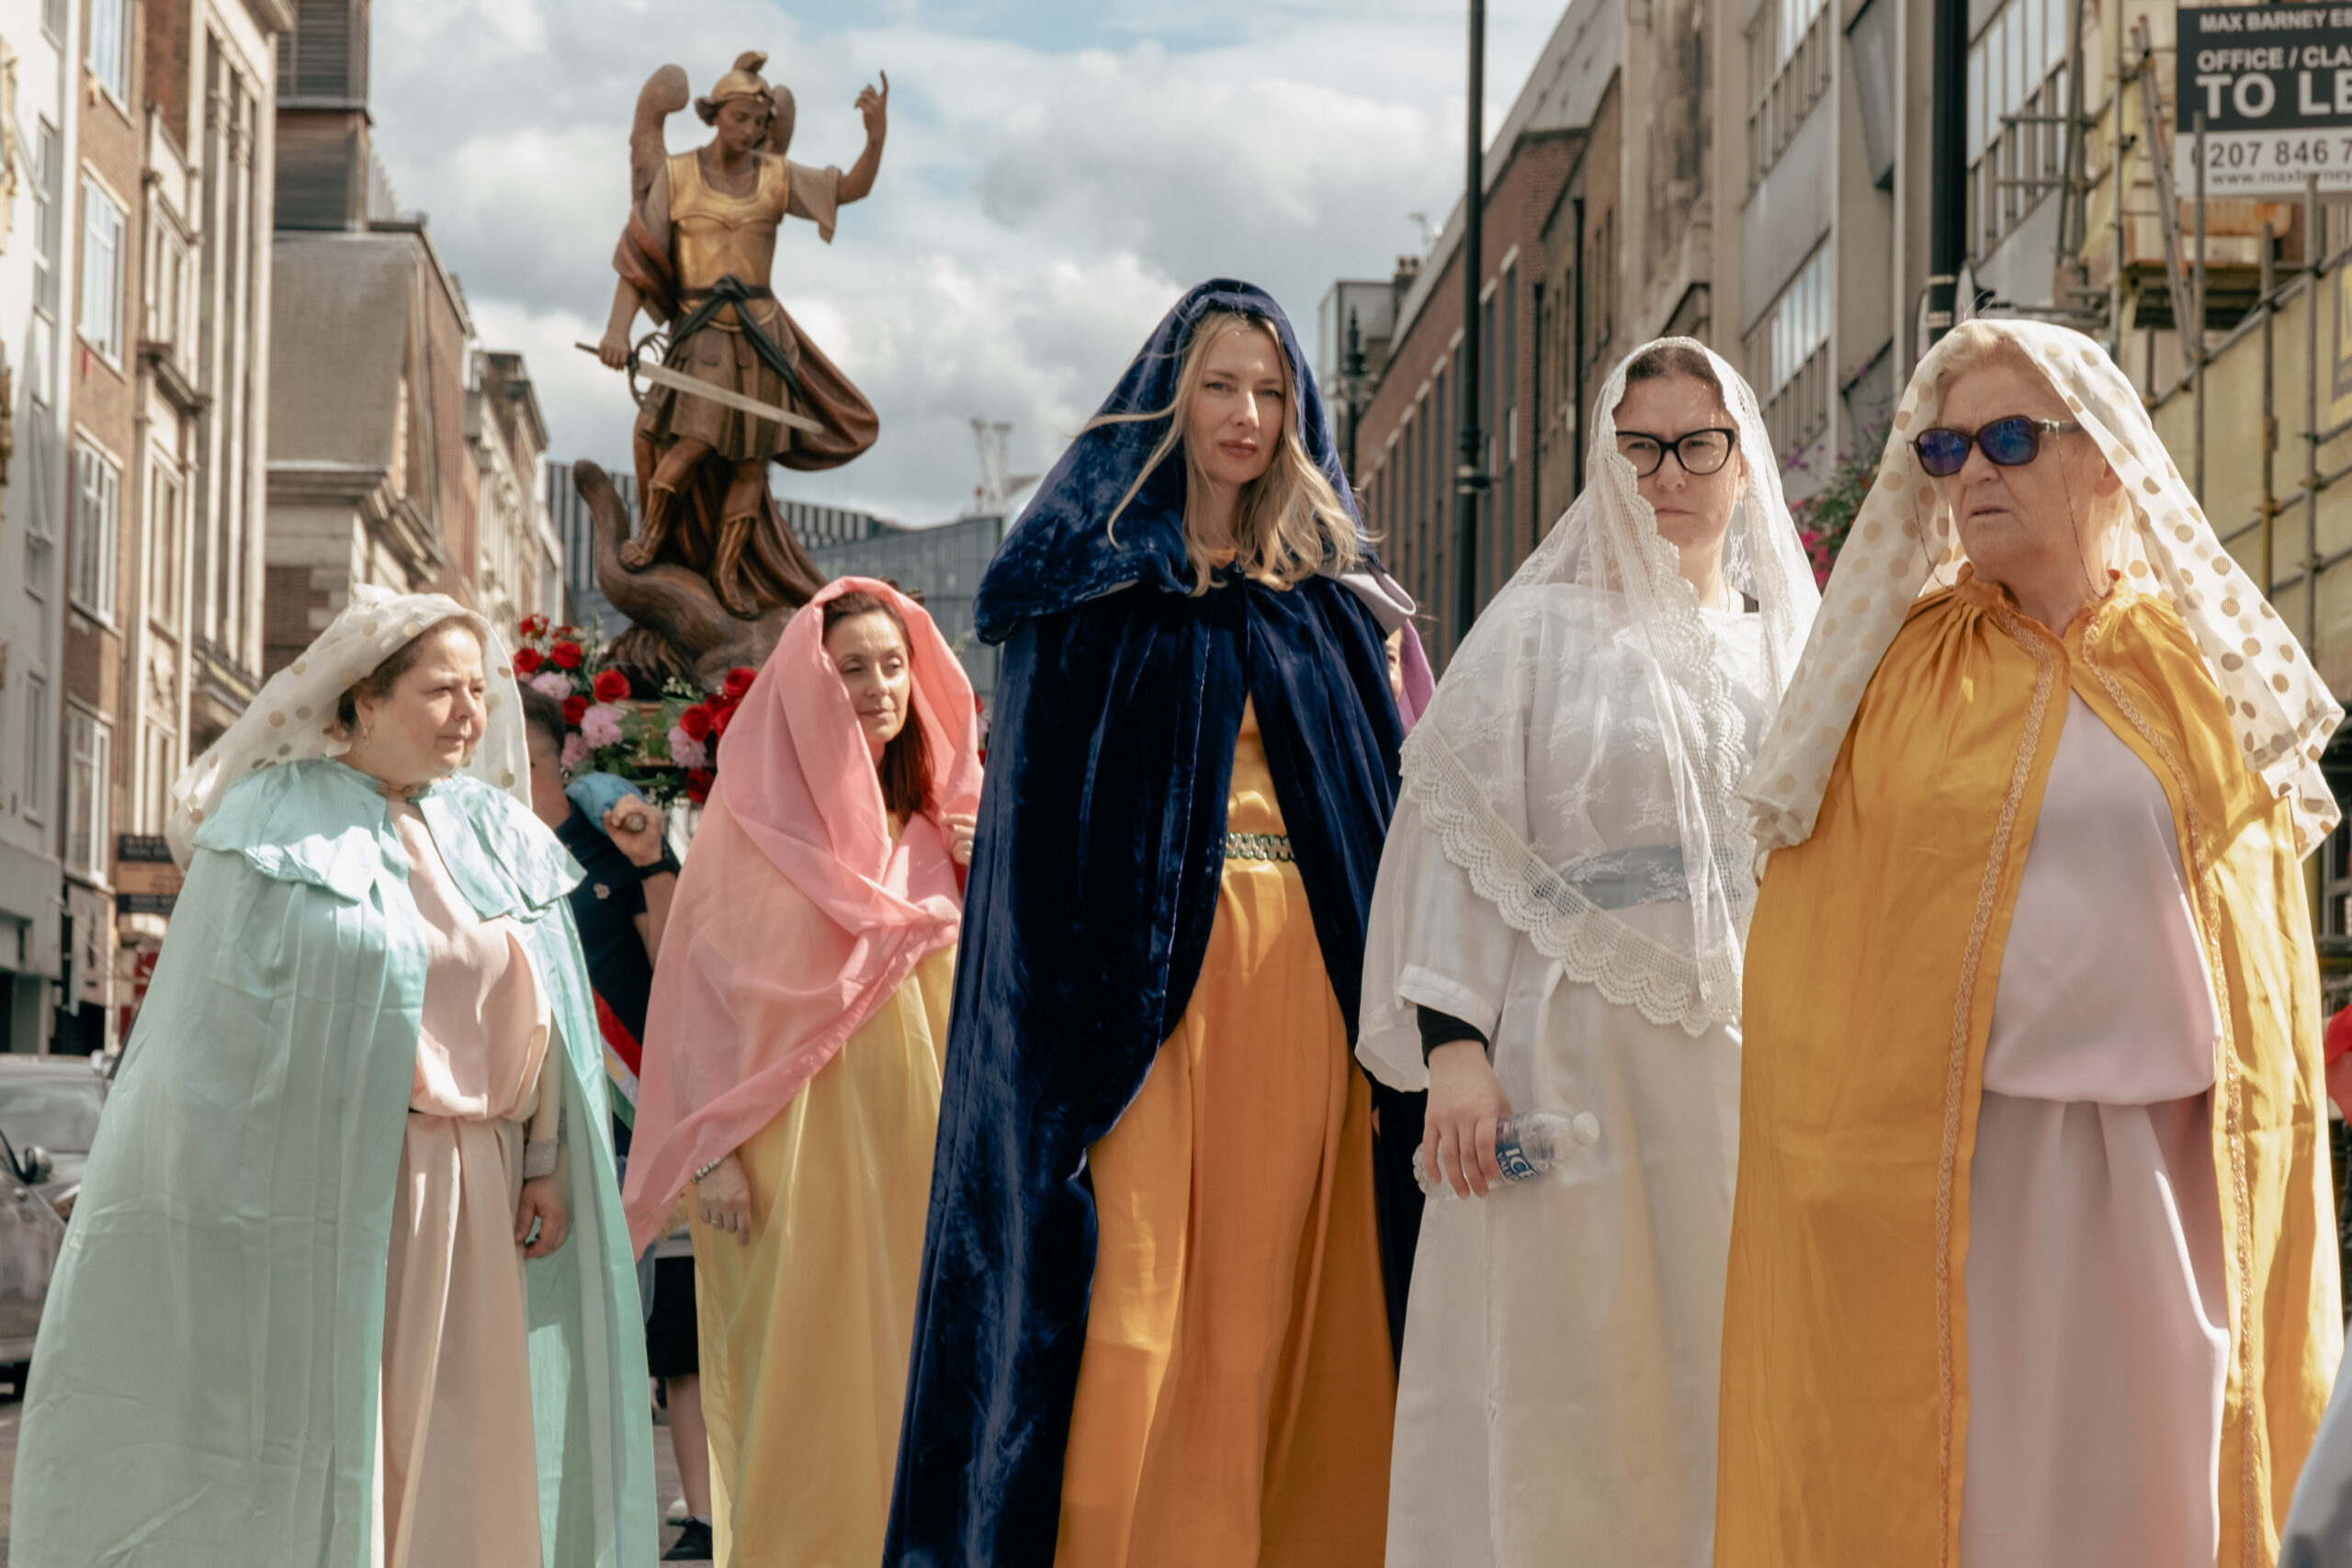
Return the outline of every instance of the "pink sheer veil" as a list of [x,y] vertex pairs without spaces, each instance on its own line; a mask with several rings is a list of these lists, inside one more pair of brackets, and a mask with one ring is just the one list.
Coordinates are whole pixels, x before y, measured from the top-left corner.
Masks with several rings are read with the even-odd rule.
[[634,1247],[654,1240],[693,1173],[731,1151],[778,1115],[927,955],[956,942],[961,886],[940,824],[929,814],[914,817],[894,844],[876,767],[844,686],[822,646],[823,606],[848,592],[866,592],[894,607],[907,627],[913,704],[930,754],[935,812],[973,812],[982,784],[977,716],[970,681],[926,611],[886,583],[853,577],[831,582],[793,617],[725,734],[719,778],[691,849],[661,946],[650,1000],[625,1202]]

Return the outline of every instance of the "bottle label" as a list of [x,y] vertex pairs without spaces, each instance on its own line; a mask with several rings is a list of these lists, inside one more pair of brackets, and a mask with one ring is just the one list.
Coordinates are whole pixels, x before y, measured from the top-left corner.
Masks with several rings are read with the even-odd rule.
[[1514,1182],[1528,1180],[1540,1174],[1538,1168],[1529,1158],[1517,1137],[1498,1138],[1496,1148],[1497,1162],[1505,1179]]

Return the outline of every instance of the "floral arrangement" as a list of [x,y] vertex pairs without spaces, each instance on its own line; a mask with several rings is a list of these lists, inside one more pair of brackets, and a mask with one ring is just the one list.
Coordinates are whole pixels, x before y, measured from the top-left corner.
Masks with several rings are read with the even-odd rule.
[[[1835,562],[1879,473],[1886,428],[1882,424],[1859,433],[1855,445],[1834,459],[1819,490],[1789,506],[1818,584],[1826,586]],[[1810,467],[1800,453],[1784,464],[1784,472],[1809,472]]]
[[566,770],[603,772],[627,779],[650,804],[663,806],[681,800],[702,805],[715,782],[718,743],[757,673],[743,666],[729,671],[718,694],[704,694],[686,681],[673,679],[656,694],[643,694],[628,672],[611,663],[606,647],[577,626],[552,624],[541,615],[523,620],[512,661],[517,680],[561,703],[567,730],[561,758]]

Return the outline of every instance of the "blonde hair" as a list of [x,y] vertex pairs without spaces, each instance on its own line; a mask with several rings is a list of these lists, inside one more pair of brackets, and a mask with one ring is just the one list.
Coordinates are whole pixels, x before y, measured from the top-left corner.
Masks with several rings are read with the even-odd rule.
[[[1236,562],[1254,580],[1285,589],[1326,570],[1343,573],[1361,562],[1363,532],[1331,483],[1304,448],[1297,433],[1301,415],[1296,379],[1271,321],[1262,316],[1220,310],[1204,315],[1190,335],[1172,402],[1163,410],[1097,415],[1079,434],[1102,427],[1166,419],[1170,426],[1111,513],[1111,530],[1147,481],[1182,444],[1212,344],[1230,331],[1260,330],[1274,344],[1284,378],[1285,417],[1274,455],[1265,473],[1243,486],[1237,499],[1233,526]],[[1193,595],[1205,594],[1218,564],[1190,527],[1192,505],[1205,490],[1205,476],[1194,456],[1187,449],[1187,502],[1182,536],[1193,576]]]
[[2001,332],[1986,321],[1973,320],[1951,329],[1939,350],[1943,356],[1933,388],[1939,403],[1962,376],[1996,363],[2031,372],[2036,381],[2052,387],[2053,395],[2062,396],[2046,371],[2014,336]]

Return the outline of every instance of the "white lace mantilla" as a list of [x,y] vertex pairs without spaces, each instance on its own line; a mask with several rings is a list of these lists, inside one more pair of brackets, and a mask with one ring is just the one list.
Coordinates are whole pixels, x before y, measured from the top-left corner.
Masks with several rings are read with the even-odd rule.
[[1699,1036],[1713,1023],[1736,1023],[1740,1007],[1740,975],[1720,949],[1697,962],[1637,931],[1596,904],[1526,846],[1487,803],[1469,772],[1433,727],[1423,727],[1406,740],[1402,755],[1402,785],[1451,863],[1464,872],[1475,890],[1543,955],[1558,963],[1570,980],[1593,986],[1610,1003],[1634,1008],[1652,1023]]

